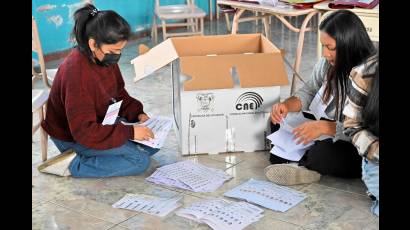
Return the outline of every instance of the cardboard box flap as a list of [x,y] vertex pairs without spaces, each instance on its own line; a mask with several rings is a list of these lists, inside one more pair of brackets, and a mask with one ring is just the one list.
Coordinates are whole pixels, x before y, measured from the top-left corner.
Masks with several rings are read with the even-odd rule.
[[154,47],[147,52],[131,60],[131,62],[134,66],[135,72],[135,76],[134,81],[137,81],[150,74],[178,58],[178,54],[174,47],[171,39],[168,39]]
[[257,53],[261,52],[261,37],[264,37],[260,34],[239,34],[235,35],[226,35],[204,36],[179,37],[171,38],[173,42],[174,46],[178,53],[180,57],[193,56],[220,55],[238,54],[247,53]]
[[181,73],[189,76],[193,79],[184,82],[184,90],[186,91],[212,89],[234,88],[234,82],[232,74],[235,71],[239,79],[240,87],[244,88],[257,87],[265,87],[279,85],[287,85],[288,83],[287,74],[284,67],[282,57],[280,52],[276,53],[271,53],[243,54],[207,56],[203,57],[199,56],[193,57],[181,57],[180,59]]

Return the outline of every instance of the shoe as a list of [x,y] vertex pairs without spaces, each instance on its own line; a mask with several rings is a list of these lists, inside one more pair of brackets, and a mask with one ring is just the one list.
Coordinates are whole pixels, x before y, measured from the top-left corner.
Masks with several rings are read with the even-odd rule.
[[377,200],[375,196],[371,193],[368,191],[366,191],[367,196],[373,201],[376,201]]
[[317,172],[307,169],[303,167],[291,164],[275,164],[268,166],[264,169],[265,175],[269,181],[273,182],[280,185],[292,185],[308,183],[312,183],[320,180],[321,175]]

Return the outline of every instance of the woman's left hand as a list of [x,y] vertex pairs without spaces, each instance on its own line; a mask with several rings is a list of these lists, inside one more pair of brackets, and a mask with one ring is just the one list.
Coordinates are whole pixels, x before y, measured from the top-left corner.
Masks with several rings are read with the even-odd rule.
[[323,132],[322,131],[322,124],[318,121],[310,121],[302,124],[297,127],[293,130],[294,138],[294,140],[297,140],[297,145],[303,142],[304,146],[313,140],[321,136]]
[[138,115],[138,118],[140,122],[144,122],[148,120],[149,119],[150,119],[148,115],[146,114],[142,114]]

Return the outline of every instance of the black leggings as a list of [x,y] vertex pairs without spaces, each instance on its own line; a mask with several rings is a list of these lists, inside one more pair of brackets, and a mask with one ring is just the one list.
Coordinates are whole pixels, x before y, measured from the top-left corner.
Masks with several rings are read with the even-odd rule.
[[[358,153],[357,149],[352,143],[340,140],[333,143],[333,139],[326,139],[322,141],[316,141],[314,145],[309,149],[298,163],[299,165],[318,172],[323,175],[330,175],[345,178],[361,178],[361,167],[362,157]],[[289,163],[290,161],[270,153],[270,162],[273,164]],[[279,125],[271,125],[271,130],[274,132],[279,129]]]

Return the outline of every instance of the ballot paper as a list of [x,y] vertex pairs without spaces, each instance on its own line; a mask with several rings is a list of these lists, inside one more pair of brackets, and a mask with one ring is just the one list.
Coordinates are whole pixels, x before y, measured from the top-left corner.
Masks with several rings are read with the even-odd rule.
[[111,104],[108,108],[106,114],[102,123],[102,125],[110,125],[114,124],[118,116],[122,102],[122,99],[121,101]]
[[149,195],[139,194],[126,194],[123,198],[112,205],[112,207],[126,209],[145,213],[158,216],[163,217],[167,215],[172,211],[181,206],[182,204],[177,202],[184,196],[179,195],[169,198],[162,198]]
[[159,168],[149,177],[145,179],[150,182],[167,186],[179,188],[188,190],[196,192],[213,192],[218,188],[226,181],[233,177],[221,170],[208,167],[192,161],[187,160],[172,164],[166,165]]
[[296,143],[300,140],[294,138],[293,129],[304,123],[312,120],[304,117],[302,113],[289,113],[287,117],[280,123],[280,129],[265,138],[269,139],[274,146],[271,150],[271,153],[280,157],[286,159],[293,161],[299,161],[303,156],[308,148],[313,145],[315,140],[321,140],[332,137],[327,135],[323,135],[313,140],[306,144],[300,143]]
[[149,119],[146,121],[142,123],[134,123],[122,122],[123,124],[128,125],[141,125],[150,128],[154,135],[154,138],[147,141],[145,140],[141,141],[137,140],[131,140],[148,146],[154,148],[160,148],[163,146],[167,136],[173,124],[173,120],[170,118],[161,116],[157,116]]
[[276,211],[284,212],[295,206],[306,198],[306,195],[303,193],[289,188],[284,186],[280,186],[268,181],[255,180],[251,178],[251,179],[244,183],[225,193],[224,196],[242,199],[247,201],[270,209]]
[[218,198],[216,199],[208,199],[204,200],[194,203],[187,207],[179,210],[176,213],[176,215],[183,217],[202,223],[209,225],[212,229],[223,230],[240,230],[262,218],[264,210],[254,205],[244,202],[237,202],[225,200],[225,199]]

